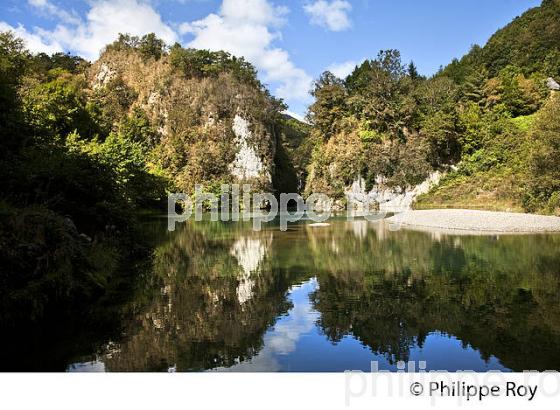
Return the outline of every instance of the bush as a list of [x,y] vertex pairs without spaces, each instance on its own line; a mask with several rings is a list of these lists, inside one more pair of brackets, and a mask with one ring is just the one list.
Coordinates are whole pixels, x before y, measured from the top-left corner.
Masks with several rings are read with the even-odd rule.
[[188,78],[216,77],[222,73],[231,73],[237,79],[246,84],[263,88],[257,78],[257,74],[255,68],[242,57],[237,57],[223,51],[215,51],[192,49],[184,49],[180,44],[176,43],[171,47],[169,56],[170,64]]
[[530,173],[529,198],[527,201],[537,208],[548,208],[548,211],[552,211],[556,206],[557,198],[560,191],[560,143],[560,124],[558,120],[560,117],[560,95],[555,94],[547,103],[537,116],[532,134],[533,144],[533,148],[530,161]]
[[27,123],[32,129],[35,135],[41,138],[51,139],[58,135],[67,135],[75,130],[85,137],[91,138],[99,132],[99,128],[86,106],[86,97],[83,91],[84,86],[80,79],[61,69],[50,70],[47,82],[33,83],[23,91],[23,111]]

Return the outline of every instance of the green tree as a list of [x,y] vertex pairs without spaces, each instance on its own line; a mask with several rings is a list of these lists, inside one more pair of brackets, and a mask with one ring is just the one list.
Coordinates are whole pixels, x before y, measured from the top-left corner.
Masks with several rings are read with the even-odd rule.
[[122,119],[126,117],[131,106],[137,97],[137,93],[125,83],[121,76],[115,76],[106,86],[98,88],[90,97],[87,103],[87,109],[90,114],[96,121],[99,125],[102,134],[106,135],[112,131],[116,130],[116,126]]
[[510,65],[501,70],[498,77],[487,83],[487,88],[488,100],[491,106],[497,102],[502,103],[512,116],[526,115],[534,113],[538,110],[548,94],[545,85],[544,78],[538,74],[534,74],[528,78],[524,75],[519,67]]
[[430,145],[430,160],[433,166],[457,161],[460,154],[459,136],[457,124],[456,112],[435,111],[423,117],[421,134],[426,137]]
[[113,180],[116,185],[113,191],[130,206],[137,207],[143,207],[154,206],[164,197],[166,184],[164,180],[150,173],[147,162],[148,154],[146,147],[142,142],[134,141],[119,133],[112,133],[102,142],[96,140],[89,141],[81,139],[77,133],[70,134],[65,143],[70,152],[87,155],[107,168],[113,175]]
[[223,51],[215,51],[192,49],[185,49],[179,43],[175,43],[170,49],[169,56],[169,60],[171,64],[188,78],[216,77],[221,73],[230,72],[239,80],[262,89],[262,86],[257,78],[257,73],[254,67],[242,57],[237,57]]
[[526,205],[528,209],[533,211],[544,208],[550,212],[560,213],[560,123],[557,118],[560,118],[560,95],[556,94],[550,99],[539,113],[534,126],[533,134],[533,150],[530,163],[530,193],[526,200]]
[[548,76],[560,81],[560,49],[555,49],[550,51],[544,61],[543,66],[543,73]]
[[367,61],[357,68],[346,80],[349,95],[347,102],[349,112],[361,120],[368,121],[370,128],[390,139],[405,139],[405,130],[411,126],[414,120],[415,102],[411,95],[413,84],[402,63],[399,51],[395,50],[384,50],[379,53],[376,59]]
[[144,58],[153,58],[157,60],[161,58],[165,51],[165,42],[157,37],[154,33],[150,33],[143,36],[139,41],[138,45],[138,49]]
[[82,135],[89,138],[93,137],[98,131],[97,125],[87,108],[87,100],[83,90],[84,86],[80,79],[61,69],[54,69],[49,72],[49,77],[54,79],[44,82],[33,82],[23,93],[23,110],[27,122],[32,128],[35,136],[51,138],[58,135],[64,136],[76,130]]
[[445,76],[437,76],[419,85],[415,92],[418,103],[418,109],[420,113],[420,132],[422,136],[426,138],[430,146],[430,162],[435,166],[445,163],[454,162],[458,160],[461,152],[459,140],[460,138],[460,133],[456,108],[459,92],[457,85],[449,78]]
[[473,102],[483,106],[486,100],[485,89],[489,74],[487,69],[483,66],[478,66],[465,76],[464,81],[461,85],[460,93],[461,93],[461,101]]
[[105,47],[105,51],[129,51],[138,48],[140,40],[138,36],[132,36],[128,34],[119,33],[117,40],[110,44]]
[[126,139],[133,142],[141,144],[144,147],[153,147],[157,141],[157,133],[151,124],[149,119],[144,110],[138,107],[134,107],[131,114],[121,121],[119,128],[119,133]]
[[327,140],[340,130],[340,121],[347,113],[346,100],[347,95],[343,81],[327,70],[321,76],[315,83],[311,95],[315,98],[315,102],[310,106],[308,116],[309,121],[316,127],[323,139]]
[[414,81],[418,79],[420,76],[418,72],[417,68],[413,61],[411,61],[407,67],[407,73],[410,78]]
[[460,59],[453,59],[451,63],[441,70],[437,75],[446,76],[452,79],[456,84],[463,84],[468,76],[475,72],[476,70],[485,65],[483,55],[483,49],[478,45],[473,45],[468,53]]
[[20,99],[18,95],[18,90],[25,72],[29,58],[29,53],[25,50],[23,41],[15,36],[10,32],[0,32],[0,143],[3,148],[0,156],[14,149],[20,145],[21,139],[16,137],[16,131],[21,127],[20,103]]
[[44,78],[48,77],[50,71],[54,69],[63,69],[63,70],[73,74],[78,74],[84,71],[91,64],[79,56],[74,56],[70,54],[60,52],[50,55],[43,53],[39,53],[31,56],[29,64],[29,72],[32,76]]

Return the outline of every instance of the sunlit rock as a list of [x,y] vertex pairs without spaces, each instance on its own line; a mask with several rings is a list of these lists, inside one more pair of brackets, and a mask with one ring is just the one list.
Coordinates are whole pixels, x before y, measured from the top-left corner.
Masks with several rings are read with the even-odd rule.
[[99,70],[94,80],[93,85],[93,89],[98,89],[103,87],[107,85],[116,75],[116,71],[112,69],[106,64],[102,63],[99,68]]
[[234,117],[232,129],[236,137],[235,142],[238,148],[238,151],[234,160],[230,165],[230,170],[231,174],[241,180],[246,180],[260,177],[264,175],[268,181],[271,181],[271,174],[266,170],[262,160],[258,156],[255,148],[250,143],[252,136],[249,126],[249,122],[238,114]]
[[374,206],[381,212],[399,212],[410,209],[414,201],[418,196],[426,193],[432,188],[438,184],[444,174],[439,171],[434,171],[421,183],[413,187],[404,188],[398,187],[389,187],[385,186],[385,181],[382,176],[378,176],[372,189],[368,192],[365,186],[365,180],[361,177],[357,178],[345,192],[349,205],[358,210],[371,208]]

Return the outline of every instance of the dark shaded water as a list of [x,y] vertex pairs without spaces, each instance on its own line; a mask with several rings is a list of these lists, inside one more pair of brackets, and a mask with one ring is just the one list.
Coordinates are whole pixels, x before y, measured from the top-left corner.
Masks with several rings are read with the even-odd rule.
[[[146,224],[146,230],[157,239],[152,266],[138,273],[140,279],[133,297],[121,303],[127,308],[106,314],[115,315],[118,330],[92,329],[80,338],[80,346],[88,346],[83,338],[91,337],[91,349],[80,354],[64,340],[50,344],[37,355],[48,356],[57,352],[70,371],[192,371],[215,370],[246,371],[321,371],[370,370],[371,361],[377,361],[379,368],[396,370],[398,361],[426,361],[427,369],[452,370],[560,370],[560,235],[504,236],[456,236],[408,230],[390,231],[379,222],[332,220],[329,227],[309,227],[305,221],[282,232],[272,225],[256,233],[245,223],[191,222],[180,224],[175,232],[166,232],[166,219],[159,219]],[[60,356],[61,351],[74,352],[71,357]]]

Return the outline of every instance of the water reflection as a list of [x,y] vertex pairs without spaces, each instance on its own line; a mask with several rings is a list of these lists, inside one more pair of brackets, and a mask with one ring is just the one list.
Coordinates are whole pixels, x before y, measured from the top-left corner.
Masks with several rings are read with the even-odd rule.
[[281,316],[274,325],[265,334],[263,338],[263,348],[253,357],[246,361],[238,363],[228,368],[221,367],[214,370],[223,371],[272,371],[291,370],[282,359],[294,354],[302,338],[311,337],[319,314],[312,307],[307,296],[312,291],[317,288],[317,282],[314,278],[301,285],[294,286],[289,290],[288,298],[292,306],[286,315]]
[[238,276],[239,283],[236,291],[238,300],[241,305],[242,305],[253,297],[253,288],[255,284],[255,279],[250,277],[259,274],[258,269],[263,260],[266,255],[272,240],[271,232],[268,236],[260,235],[243,235],[233,243],[230,252],[237,260],[241,270]]
[[391,232],[383,224],[358,220],[353,222],[335,221],[328,227],[315,228],[303,223],[283,232],[273,228],[257,232],[251,231],[251,224],[237,223],[186,222],[173,233],[161,232],[161,243],[155,251],[153,269],[145,284],[145,289],[135,301],[135,313],[123,323],[122,337],[102,346],[90,357],[69,366],[68,370],[143,371],[226,371],[337,371],[349,369],[369,370],[371,360],[377,360],[381,368],[395,370],[398,360],[428,360],[428,369],[455,370],[560,369],[560,349],[555,342],[560,334],[560,237],[552,235],[513,236],[458,236],[403,230]]

